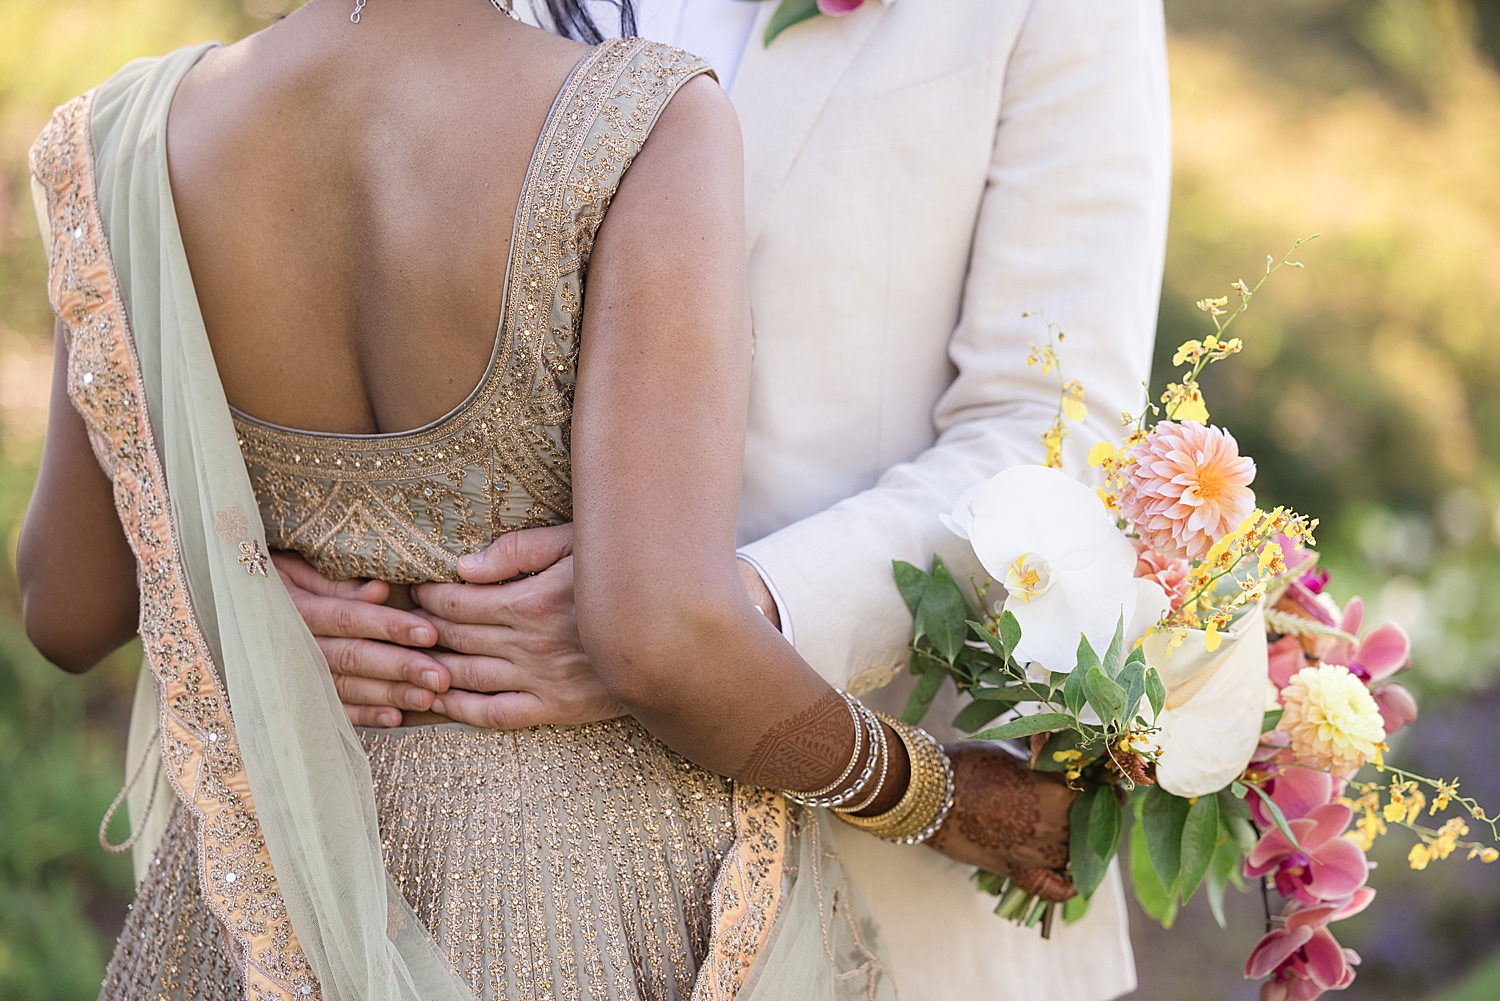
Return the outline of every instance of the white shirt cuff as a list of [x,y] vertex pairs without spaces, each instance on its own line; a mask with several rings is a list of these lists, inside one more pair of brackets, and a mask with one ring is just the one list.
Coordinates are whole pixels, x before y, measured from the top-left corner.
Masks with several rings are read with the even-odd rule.
[[794,636],[791,620],[780,594],[775,584],[760,564],[752,557],[742,551],[737,553],[738,558],[749,564],[761,578],[772,598],[776,610],[781,633],[788,642],[794,644]]

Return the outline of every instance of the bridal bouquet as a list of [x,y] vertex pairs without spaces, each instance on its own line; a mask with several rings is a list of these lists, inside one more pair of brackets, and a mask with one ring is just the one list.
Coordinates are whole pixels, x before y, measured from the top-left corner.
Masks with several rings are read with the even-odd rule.
[[[1003,603],[988,604],[985,583],[974,587],[982,612],[937,557],[928,571],[897,561],[895,580],[916,622],[911,670],[920,677],[903,717],[919,723],[946,680],[972,699],[953,722],[976,739],[1027,738],[1032,768],[1059,773],[1079,794],[1071,810],[1070,873],[1079,895],[1064,906],[1065,921],[1082,915],[1132,824],[1126,863],[1141,906],[1166,927],[1201,886],[1221,926],[1225,888],[1249,878],[1271,883],[1285,902],[1246,962],[1246,977],[1264,979],[1261,1001],[1304,1001],[1349,986],[1359,957],[1336,941],[1328,925],[1365,909],[1374,898],[1365,851],[1390,826],[1403,826],[1417,836],[1408,861],[1417,870],[1460,851],[1488,863],[1500,858],[1495,846],[1468,840],[1471,822],[1499,841],[1496,821],[1452,782],[1416,776],[1384,764],[1385,739],[1418,716],[1412,694],[1389,678],[1408,664],[1410,640],[1398,624],[1363,631],[1364,605],[1357,597],[1339,609],[1313,546],[1316,521],[1282,508],[1260,509],[1250,487],[1256,468],[1227,430],[1211,425],[1198,379],[1205,367],[1240,352],[1242,342],[1225,334],[1266,280],[1283,266],[1302,267],[1270,258],[1256,287],[1235,281],[1236,306],[1226,296],[1199,301],[1215,332],[1180,346],[1173,360],[1185,370],[1141,415],[1124,415],[1125,444],[1100,443],[1088,454],[1104,485],[1097,490],[1062,472],[1061,447],[1069,425],[1087,416],[1082,385],[1063,377],[1058,348],[1065,335],[1048,320],[1046,345],[1033,347],[1030,362],[1058,375],[1060,407],[1042,437],[1046,464],[1011,468],[966,492],[945,524],[970,542],[982,566],[1006,589]],[[980,872],[980,888],[999,897],[997,915],[1049,928],[1053,907],[997,875]]]

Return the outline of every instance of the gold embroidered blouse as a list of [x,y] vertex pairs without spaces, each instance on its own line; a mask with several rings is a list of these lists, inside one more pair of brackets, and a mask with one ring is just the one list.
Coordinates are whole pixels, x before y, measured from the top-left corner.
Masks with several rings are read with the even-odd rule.
[[448,415],[421,429],[391,434],[341,435],[282,428],[236,412],[236,428],[271,547],[298,551],[326,576],[379,578],[396,584],[455,579],[457,557],[483,548],[504,531],[571,521],[570,423],[581,326],[583,284],[595,235],[618,185],[670,96],[689,78],[711,70],[701,59],[666,45],[628,40],[603,45],[573,73],[550,113],[527,171],[517,212],[497,340],[484,377],[468,399]]

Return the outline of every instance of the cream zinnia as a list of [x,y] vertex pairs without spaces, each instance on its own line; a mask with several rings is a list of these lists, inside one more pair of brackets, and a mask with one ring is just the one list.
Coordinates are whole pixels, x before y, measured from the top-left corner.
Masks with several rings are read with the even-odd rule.
[[1279,726],[1290,738],[1293,751],[1304,765],[1327,770],[1337,777],[1347,777],[1374,757],[1386,734],[1379,709],[1365,684],[1344,666],[1322,664],[1299,671],[1280,693],[1284,711]]
[[1239,455],[1237,442],[1227,431],[1193,422],[1162,421],[1128,453],[1133,460],[1121,498],[1121,510],[1145,542],[1161,556],[1199,559],[1220,539],[1238,526],[1254,509],[1255,495],[1249,488],[1256,472],[1253,460]]

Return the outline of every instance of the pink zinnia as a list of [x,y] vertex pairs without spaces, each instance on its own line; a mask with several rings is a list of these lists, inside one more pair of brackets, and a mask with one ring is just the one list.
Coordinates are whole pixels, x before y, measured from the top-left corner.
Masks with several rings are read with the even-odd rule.
[[1133,461],[1120,506],[1144,542],[1162,556],[1200,559],[1214,543],[1236,528],[1254,510],[1255,496],[1248,486],[1255,477],[1254,460],[1239,455],[1236,439],[1222,429],[1191,422],[1160,421],[1146,438],[1129,451]]

